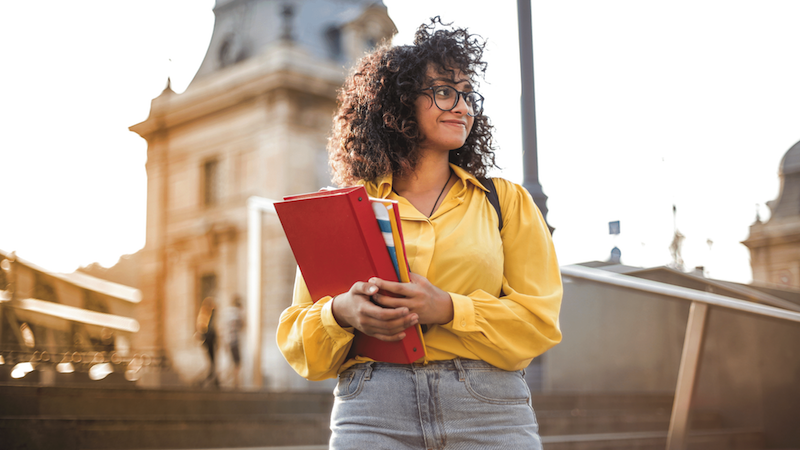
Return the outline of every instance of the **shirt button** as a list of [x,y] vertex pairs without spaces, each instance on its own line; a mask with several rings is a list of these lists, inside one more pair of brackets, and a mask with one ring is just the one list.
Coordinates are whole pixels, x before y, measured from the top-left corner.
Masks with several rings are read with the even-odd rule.
[[462,318],[461,325],[462,326],[466,326],[466,320],[463,320]]

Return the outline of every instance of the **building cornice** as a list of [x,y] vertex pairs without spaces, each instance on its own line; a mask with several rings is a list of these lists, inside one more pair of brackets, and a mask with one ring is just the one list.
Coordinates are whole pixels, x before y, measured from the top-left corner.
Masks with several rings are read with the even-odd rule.
[[800,218],[782,219],[774,218],[766,223],[757,223],[750,226],[750,233],[747,239],[741,242],[751,250],[762,247],[783,244],[800,242]]
[[289,89],[334,99],[345,78],[345,71],[331,63],[321,62],[299,48],[289,43],[281,43],[272,47],[264,54],[195,81],[185,93],[177,94],[167,90],[152,101],[150,115],[146,120],[128,128],[146,139],[155,134],[204,117],[277,89]]

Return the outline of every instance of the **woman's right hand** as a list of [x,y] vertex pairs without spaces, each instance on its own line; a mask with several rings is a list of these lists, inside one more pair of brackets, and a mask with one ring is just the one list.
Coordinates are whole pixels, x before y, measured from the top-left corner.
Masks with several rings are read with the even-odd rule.
[[377,293],[378,288],[375,284],[366,282],[356,282],[348,292],[339,295],[332,299],[332,313],[338,324],[343,327],[354,327],[364,333],[384,341],[398,341],[404,338],[406,329],[417,324],[419,320],[418,314],[411,313],[407,307],[387,308],[376,305],[371,300],[371,295]]

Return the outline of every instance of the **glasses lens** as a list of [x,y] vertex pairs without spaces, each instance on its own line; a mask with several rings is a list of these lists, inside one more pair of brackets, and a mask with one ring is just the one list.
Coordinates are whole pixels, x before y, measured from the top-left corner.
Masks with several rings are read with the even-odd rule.
[[465,101],[470,111],[469,115],[474,116],[478,115],[482,113],[483,103],[483,97],[479,94],[475,92],[470,92],[465,95]]
[[448,111],[454,108],[457,100],[456,90],[448,86],[438,86],[433,89],[435,102],[438,108],[444,111]]
[[449,111],[455,108],[458,102],[459,97],[463,96],[466,105],[470,116],[475,116],[482,113],[483,101],[483,97],[479,94],[475,92],[469,92],[459,93],[455,88],[448,86],[437,86],[432,88],[434,101],[436,105],[440,110]]

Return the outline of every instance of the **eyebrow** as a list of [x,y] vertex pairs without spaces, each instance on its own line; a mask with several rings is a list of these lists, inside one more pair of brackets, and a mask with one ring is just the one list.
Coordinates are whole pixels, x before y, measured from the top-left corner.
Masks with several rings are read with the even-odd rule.
[[473,89],[473,87],[469,79],[464,79],[460,81],[457,81],[451,78],[441,77],[430,79],[431,83],[441,82],[445,82],[450,83],[454,85],[457,85],[463,83],[467,83],[467,88],[472,89]]

